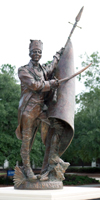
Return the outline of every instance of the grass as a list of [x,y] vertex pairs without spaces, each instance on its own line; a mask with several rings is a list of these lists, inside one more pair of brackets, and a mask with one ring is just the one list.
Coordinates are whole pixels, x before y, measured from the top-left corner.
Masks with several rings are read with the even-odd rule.
[[0,173],[0,175],[6,175],[8,173],[4,172],[6,173]]

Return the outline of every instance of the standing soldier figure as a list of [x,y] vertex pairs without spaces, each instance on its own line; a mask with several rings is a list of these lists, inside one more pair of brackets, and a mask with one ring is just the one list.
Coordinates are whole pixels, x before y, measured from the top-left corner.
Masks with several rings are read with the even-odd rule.
[[[75,81],[74,77],[89,67],[91,64],[86,67],[78,72],[74,74],[74,63],[73,48],[72,44],[70,40],[72,34],[77,24],[80,19],[83,9],[82,7],[75,19],[75,22],[64,47],[60,51],[56,53],[51,64],[40,66],[39,61],[42,55],[43,43],[39,40],[30,40],[29,50],[29,54],[31,58],[29,64],[19,68],[18,72],[19,78],[21,81],[21,98],[19,103],[18,116],[18,126],[16,132],[17,138],[22,140],[21,153],[22,160],[23,164],[23,168],[16,166],[14,178],[15,188],[20,189],[60,189],[63,187],[62,180],[64,180],[64,172],[68,167],[70,163],[65,162],[60,158],[66,150],[70,144],[73,138],[74,132],[74,116],[75,94]],[[33,172],[30,165],[30,158],[29,154],[33,144],[37,130],[40,124],[41,122],[41,136],[42,140],[46,147],[43,163],[40,175],[36,176]],[[56,101],[54,104],[53,99],[56,95]],[[54,75],[55,75],[57,79],[53,79]],[[45,110],[45,103],[47,107],[47,110]]]
[[42,67],[39,63],[39,61],[42,56],[43,43],[39,40],[30,40],[29,50],[29,54],[31,58],[30,63],[18,69],[18,75],[21,82],[21,98],[19,103],[18,116],[18,124],[19,124],[16,130],[16,132],[17,138],[22,140],[21,153],[22,160],[24,168],[24,171],[28,179],[37,179],[32,170],[30,164],[30,158],[29,154],[32,146],[32,144],[35,138],[36,133],[40,123],[42,120],[47,121],[46,115],[43,115],[44,100],[45,94],[51,90],[51,88],[57,88],[58,86],[58,81],[53,79],[49,80],[50,74],[51,76],[53,72],[55,68],[56,68],[62,52],[62,49],[58,52],[56,54],[53,58],[53,60],[51,64],[47,65],[42,65]]

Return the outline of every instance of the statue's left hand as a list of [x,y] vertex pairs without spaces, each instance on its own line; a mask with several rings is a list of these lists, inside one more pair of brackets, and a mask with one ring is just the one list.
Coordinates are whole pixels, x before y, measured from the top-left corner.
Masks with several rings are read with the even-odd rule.
[[65,48],[62,48],[58,51],[56,52],[61,56],[62,55]]
[[62,54],[63,54],[64,48],[62,48],[58,51],[57,51],[55,55],[53,56],[56,57],[58,61],[59,61]]

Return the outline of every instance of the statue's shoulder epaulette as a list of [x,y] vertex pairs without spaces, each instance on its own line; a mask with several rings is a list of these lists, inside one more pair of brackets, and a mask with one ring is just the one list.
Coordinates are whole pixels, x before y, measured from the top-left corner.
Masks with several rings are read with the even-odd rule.
[[28,65],[25,65],[20,67],[19,66],[18,71],[22,71],[24,68],[25,70]]

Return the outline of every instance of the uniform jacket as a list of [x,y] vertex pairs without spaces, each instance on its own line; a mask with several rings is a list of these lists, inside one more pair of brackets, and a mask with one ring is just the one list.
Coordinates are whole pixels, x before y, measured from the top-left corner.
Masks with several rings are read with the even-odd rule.
[[[29,64],[19,68],[18,71],[18,75],[21,82],[21,96],[19,104],[18,113],[18,126],[16,130],[16,134],[19,140],[20,138],[21,140],[21,121],[22,115],[26,107],[26,106],[31,100],[32,98],[35,102],[35,104],[43,104],[44,98],[45,93],[49,91],[50,91],[50,84],[49,82],[50,76],[56,67],[57,65],[57,60],[55,56],[54,59],[51,64],[47,65],[42,65],[41,67],[40,63],[38,66],[35,66],[32,60],[29,63]],[[40,114],[40,112],[38,112],[36,116]]]

